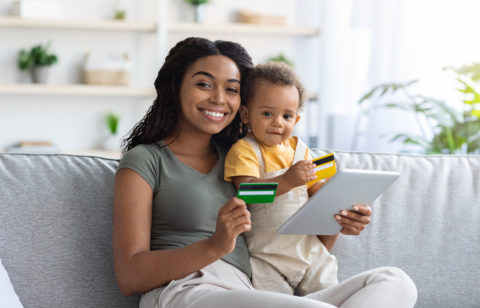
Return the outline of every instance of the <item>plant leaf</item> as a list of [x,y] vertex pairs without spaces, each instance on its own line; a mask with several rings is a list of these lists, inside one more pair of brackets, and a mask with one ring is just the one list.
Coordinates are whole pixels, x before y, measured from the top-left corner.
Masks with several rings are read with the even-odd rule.
[[462,89],[456,89],[460,92],[469,95],[473,96],[474,97],[470,100],[464,100],[463,102],[466,104],[471,105],[475,104],[480,103],[480,95],[470,84],[463,80],[459,78],[457,78],[457,82],[458,81],[466,88]]
[[407,88],[418,81],[419,80],[412,80],[405,83],[391,83],[381,84],[374,87],[360,98],[358,102],[360,104],[361,104],[365,101],[371,98],[378,92],[380,92],[379,96],[378,97],[380,98],[387,94],[391,90],[392,94],[399,90],[399,89],[403,89]]
[[119,116],[111,112],[107,114],[106,119],[107,126],[111,134],[116,134],[117,132],[119,120]]
[[422,137],[423,136],[418,136],[405,133],[401,133],[396,135],[388,141],[391,142],[400,141],[404,144],[408,144],[417,145],[424,149],[425,150],[429,148],[430,148],[430,146],[429,141]]

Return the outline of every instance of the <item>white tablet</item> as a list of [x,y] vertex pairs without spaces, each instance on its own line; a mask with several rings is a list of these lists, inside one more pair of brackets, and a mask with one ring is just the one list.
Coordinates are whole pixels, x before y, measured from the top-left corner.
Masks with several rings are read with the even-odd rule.
[[351,209],[353,204],[370,204],[394,182],[399,176],[399,172],[348,169],[338,170],[336,175],[331,179],[321,188],[298,210],[288,219],[283,224],[277,231],[281,234],[300,234],[323,235],[331,235],[336,234],[341,231],[341,226],[337,223],[333,216],[340,212],[338,211]]

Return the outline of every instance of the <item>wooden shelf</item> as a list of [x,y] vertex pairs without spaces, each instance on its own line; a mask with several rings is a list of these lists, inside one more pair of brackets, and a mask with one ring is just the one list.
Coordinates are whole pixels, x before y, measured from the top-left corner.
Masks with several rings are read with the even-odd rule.
[[210,34],[240,34],[263,35],[301,36],[318,36],[320,32],[319,28],[307,27],[269,26],[237,23],[223,24],[209,24],[187,23],[176,23],[168,26],[168,32],[175,33]]
[[151,23],[145,22],[115,21],[116,20],[93,21],[58,20],[38,19],[26,19],[10,16],[0,16],[0,27],[25,28],[36,28],[62,30],[95,30],[118,31],[128,31],[151,32],[157,31],[157,24],[152,22]]
[[90,96],[113,97],[119,96],[120,97],[154,97],[156,94],[155,89],[151,88],[143,87],[108,86],[80,85],[82,84],[60,85],[47,84],[43,85],[37,84],[0,84],[0,95],[48,95],[71,96],[73,95],[78,96]]

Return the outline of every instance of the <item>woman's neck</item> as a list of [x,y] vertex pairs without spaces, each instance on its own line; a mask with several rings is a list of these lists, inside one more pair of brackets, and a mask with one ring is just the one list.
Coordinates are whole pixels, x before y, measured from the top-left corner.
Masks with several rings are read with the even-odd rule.
[[206,174],[212,170],[217,165],[218,159],[218,154],[214,146],[211,141],[212,137],[211,135],[180,134],[164,139],[169,148],[176,156],[180,161],[201,173]]
[[211,142],[212,140],[212,135],[200,134],[188,134],[179,132],[165,139],[165,142],[169,147],[175,154],[180,155],[188,153],[190,155],[194,153],[199,156],[202,156],[211,154],[216,151]]

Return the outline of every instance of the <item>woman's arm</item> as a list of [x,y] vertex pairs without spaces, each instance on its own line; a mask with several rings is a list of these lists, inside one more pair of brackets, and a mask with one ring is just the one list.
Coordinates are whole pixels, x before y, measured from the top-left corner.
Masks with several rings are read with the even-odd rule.
[[243,201],[233,197],[220,211],[217,221],[217,229],[211,238],[199,241],[182,248],[167,250],[150,251],[150,237],[152,213],[152,190],[149,184],[139,175],[131,169],[121,169],[115,177],[114,196],[113,237],[114,266],[118,284],[122,293],[127,296],[137,293],[142,293],[165,284],[174,279],[182,278],[221,258],[235,249],[236,237],[241,233],[250,229],[250,216]]

